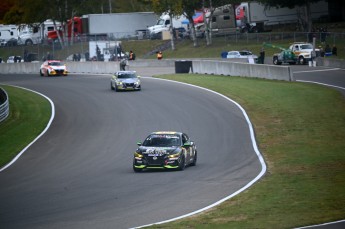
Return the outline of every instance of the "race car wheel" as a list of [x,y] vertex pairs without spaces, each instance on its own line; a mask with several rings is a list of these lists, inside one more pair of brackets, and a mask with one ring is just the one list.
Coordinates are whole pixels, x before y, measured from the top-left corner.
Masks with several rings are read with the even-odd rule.
[[135,171],[137,173],[142,171],[142,169],[137,168],[133,166],[134,173]]
[[134,172],[138,173],[136,172],[140,172],[143,170],[139,168],[136,168],[135,166],[135,162],[133,159],[133,168]]
[[114,90],[114,88],[111,82],[110,84],[111,90]]
[[299,57],[298,61],[299,59],[299,64],[304,65],[305,64],[305,60],[304,57],[300,56],[302,57]]
[[44,73],[43,75],[42,70],[40,70],[40,76],[44,76]]
[[49,76],[50,75],[48,69],[46,72],[46,76]]
[[280,61],[279,63],[278,57],[274,56],[276,57],[273,57],[273,64],[276,65],[280,65],[281,63]]
[[178,168],[179,171],[183,171],[185,168],[185,159],[183,155],[179,163]]
[[194,166],[195,166],[197,161],[197,152],[196,150],[193,158],[193,162],[189,165]]

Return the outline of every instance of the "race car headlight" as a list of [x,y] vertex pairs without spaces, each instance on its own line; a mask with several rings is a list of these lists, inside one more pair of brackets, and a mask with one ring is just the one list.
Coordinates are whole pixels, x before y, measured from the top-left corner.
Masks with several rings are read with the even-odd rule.
[[136,85],[140,85],[140,81],[136,81],[135,84]]
[[143,155],[137,152],[135,152],[134,155],[134,157],[139,158],[143,158]]
[[121,85],[124,84],[120,81],[116,81],[116,82],[117,85]]
[[177,154],[172,154],[167,157],[169,158],[178,158],[180,155],[180,153],[175,153]]

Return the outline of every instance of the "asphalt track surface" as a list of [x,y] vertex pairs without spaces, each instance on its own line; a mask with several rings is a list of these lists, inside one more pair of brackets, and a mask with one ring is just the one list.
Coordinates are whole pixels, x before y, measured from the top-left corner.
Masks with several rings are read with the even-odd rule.
[[[153,79],[149,77],[143,78],[143,90],[139,92],[125,92],[117,93],[110,90],[110,76],[90,75],[71,75],[67,77],[40,77],[36,75],[0,75],[0,83],[20,86],[43,93],[54,101],[56,111],[55,118],[49,130],[12,165],[0,174],[0,228],[127,228],[159,222],[181,216],[208,206],[236,192],[255,178],[263,169],[253,148],[247,123],[240,109],[234,104],[214,93],[185,85]],[[142,140],[151,132],[157,130],[176,130],[186,132],[196,143],[199,155],[196,167],[188,167],[185,171],[133,173],[132,160],[137,141]],[[312,80],[317,77],[333,75],[344,76],[344,70],[333,70],[328,72],[298,73],[294,76],[299,80]],[[153,74],[173,72],[173,69],[160,69],[136,69],[144,76],[149,76]],[[293,70],[299,72],[312,70],[302,67]],[[345,84],[343,76],[341,82]]]

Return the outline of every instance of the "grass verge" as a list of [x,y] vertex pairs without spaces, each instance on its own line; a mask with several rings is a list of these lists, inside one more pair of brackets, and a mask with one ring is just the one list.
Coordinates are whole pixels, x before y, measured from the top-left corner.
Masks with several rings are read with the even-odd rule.
[[22,89],[14,87],[1,85],[6,91],[8,93],[10,105],[10,113],[7,119],[0,123],[0,167],[4,166],[12,160],[17,154],[40,134],[46,126],[51,116],[51,107],[49,102],[41,96],[35,93]]
[[273,81],[235,77],[180,74],[178,75],[165,75],[159,77],[193,84],[211,89],[227,96],[240,103],[246,110],[255,128],[259,147],[268,165],[268,172],[259,182],[243,193],[229,200],[217,207],[205,213],[167,224],[153,226],[153,228],[272,228],[291,228],[299,226],[316,224],[345,218],[345,130],[345,99],[338,91],[317,85],[293,82]]
[[[179,74],[159,77],[193,84],[208,88],[223,94],[235,100],[245,108],[255,128],[259,147],[265,158],[268,165],[268,171],[264,178],[248,190],[207,212],[190,218],[167,224],[154,226],[155,228],[291,228],[304,225],[308,225],[337,220],[345,218],[345,141],[345,101],[342,95],[336,91],[319,85],[234,77]],[[28,91],[7,86],[3,86],[10,96],[11,113],[8,119],[0,125],[0,162],[3,166],[39,134],[44,128],[50,117],[50,105],[45,99]]]

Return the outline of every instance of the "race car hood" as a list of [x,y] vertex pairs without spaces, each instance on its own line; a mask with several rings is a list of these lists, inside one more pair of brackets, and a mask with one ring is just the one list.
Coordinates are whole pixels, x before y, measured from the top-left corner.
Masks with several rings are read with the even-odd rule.
[[143,154],[151,154],[168,155],[177,153],[181,151],[181,147],[173,146],[175,147],[150,147],[140,146],[137,151]]
[[131,83],[135,83],[139,81],[137,78],[128,78],[124,79],[119,79],[117,80],[123,83],[126,83],[130,84]]
[[57,70],[65,70],[66,68],[66,66],[48,66],[52,69]]

